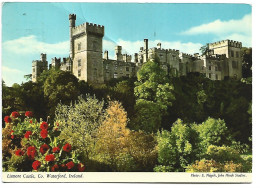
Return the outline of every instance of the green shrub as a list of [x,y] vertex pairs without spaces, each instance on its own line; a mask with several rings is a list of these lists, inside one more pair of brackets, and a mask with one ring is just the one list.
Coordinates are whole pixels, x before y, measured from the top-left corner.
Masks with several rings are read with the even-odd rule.
[[98,100],[94,97],[87,95],[85,100],[83,97],[79,97],[78,101],[74,105],[72,104],[68,106],[66,105],[59,104],[56,109],[56,113],[55,120],[59,125],[61,131],[60,138],[69,141],[73,147],[75,147],[76,151],[82,155],[82,160],[88,160],[89,156],[93,152],[94,144],[94,137],[96,133],[97,128],[100,126],[103,121],[104,117],[104,109],[103,111],[104,102]]
[[216,161],[219,162],[223,162],[221,163],[228,161],[239,162],[243,161],[242,160],[238,151],[230,147],[226,146],[218,146],[210,145],[207,150],[206,155],[207,155],[207,159],[211,159]]
[[195,161],[199,152],[198,141],[198,137],[196,131],[185,124],[179,119],[173,124],[173,125],[170,132],[165,130],[164,130],[160,133],[158,133],[157,142],[158,140],[158,161],[160,165],[165,166],[169,166],[173,167],[174,171],[184,171],[185,167],[190,163]]

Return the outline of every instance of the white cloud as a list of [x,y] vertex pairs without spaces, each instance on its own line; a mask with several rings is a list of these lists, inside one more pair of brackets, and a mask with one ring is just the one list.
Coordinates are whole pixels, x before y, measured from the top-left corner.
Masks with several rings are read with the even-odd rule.
[[242,19],[236,20],[230,20],[226,21],[216,20],[212,22],[193,27],[181,33],[182,34],[187,35],[208,34],[212,34],[216,35],[216,40],[220,40],[227,39],[241,41],[243,44],[243,46],[251,46],[252,40],[252,14],[247,14],[249,15],[245,15]]
[[2,70],[3,72],[12,73],[21,73],[23,72],[17,69],[10,68],[5,66],[2,66]]
[[216,20],[210,23],[204,24],[190,28],[189,30],[183,32],[182,34],[192,35],[201,34],[206,34],[210,33],[220,35],[218,34],[237,33],[242,33],[247,34],[251,32],[252,24],[252,17],[250,13],[249,15],[245,15],[242,19],[238,20],[232,20],[226,21]]
[[38,40],[36,36],[32,35],[30,36],[23,37],[16,39],[7,41],[3,43],[3,47],[4,49],[16,54],[38,54],[42,53],[53,54],[61,55],[65,54],[69,54],[69,41],[60,42],[52,44],[50,43],[46,43]]
[[[112,58],[113,60],[115,53],[115,46],[118,45],[122,46],[122,53],[126,53],[130,55],[132,55],[139,52],[140,48],[144,46],[144,42],[139,40],[137,41],[127,41],[120,39],[115,43],[110,41],[104,40],[103,43],[103,50],[108,50],[109,52],[109,58]],[[149,48],[156,47],[159,42],[162,44],[162,48],[167,49],[173,49],[180,50],[180,52],[183,52],[193,54],[199,52],[200,47],[203,46],[201,43],[194,43],[190,42],[186,43],[183,43],[179,41],[165,41],[156,40],[152,41],[148,41],[148,44]]]
[[5,82],[7,86],[12,86],[13,83],[18,83],[20,84],[24,79],[24,77],[25,73],[20,70],[12,68],[6,67],[7,66],[2,66],[2,78]]

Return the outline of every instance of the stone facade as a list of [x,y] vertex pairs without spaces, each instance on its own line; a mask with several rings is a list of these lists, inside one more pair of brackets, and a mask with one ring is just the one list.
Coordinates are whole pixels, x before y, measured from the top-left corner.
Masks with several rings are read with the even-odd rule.
[[[65,57],[61,63],[61,58],[53,57],[50,68],[53,68],[71,72],[80,80],[84,80],[90,83],[103,83],[108,81],[113,78],[128,77],[135,77],[138,71],[147,61],[156,59],[160,61],[161,67],[169,74],[176,76],[184,76],[191,72],[197,72],[205,74],[205,76],[212,80],[222,80],[226,77],[230,77],[238,79],[242,78],[242,60],[241,53],[242,43],[240,42],[229,40],[225,40],[213,43],[207,44],[208,50],[206,54],[201,56],[197,53],[193,55],[180,52],[179,50],[171,49],[165,49],[161,48],[161,43],[157,43],[157,47],[148,48],[148,39],[144,39],[144,46],[140,47],[140,51],[134,54],[133,61],[131,55],[126,54],[122,54],[122,46],[115,46],[115,58],[109,60],[108,51],[104,51],[104,56],[102,57],[103,50],[102,45],[104,33],[104,26],[88,23],[87,22],[78,26],[75,26],[76,14],[69,14],[70,29],[70,56],[66,58]],[[32,69],[33,67],[32,81],[35,82],[42,71],[47,69],[48,62],[46,60],[46,54],[42,54],[40,62],[39,60],[33,61]]]
[[41,53],[43,54],[41,54],[41,59],[39,60],[34,60],[32,63],[32,82],[36,82],[37,80],[37,78],[44,70],[48,70],[48,61],[46,60],[47,58],[46,54]]

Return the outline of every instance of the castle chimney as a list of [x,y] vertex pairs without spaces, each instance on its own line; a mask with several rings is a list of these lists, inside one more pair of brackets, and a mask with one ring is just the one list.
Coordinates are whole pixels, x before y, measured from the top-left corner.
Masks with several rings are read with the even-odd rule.
[[137,63],[138,61],[138,53],[135,53],[134,56],[134,62]]
[[161,49],[161,43],[158,43],[157,46],[157,48]]
[[104,52],[104,59],[108,60],[109,59],[108,55],[108,51],[106,49]]
[[145,57],[144,62],[147,62],[148,60],[148,39],[144,39],[144,43]]

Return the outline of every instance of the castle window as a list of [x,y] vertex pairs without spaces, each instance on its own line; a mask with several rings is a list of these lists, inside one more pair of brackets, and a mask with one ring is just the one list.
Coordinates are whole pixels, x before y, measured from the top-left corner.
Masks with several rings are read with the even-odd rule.
[[216,65],[215,70],[216,71],[218,71],[218,67]]
[[129,71],[129,67],[126,67],[126,71]]
[[216,74],[216,80],[218,80],[218,74]]
[[234,51],[231,50],[231,57],[234,57]]
[[81,43],[78,43],[78,50],[81,50]]
[[107,64],[106,66],[106,70],[108,70],[109,66]]
[[239,52],[236,52],[236,57],[239,58]]
[[211,70],[211,66],[210,65],[208,69]]
[[35,68],[33,68],[33,72],[35,72]]
[[209,73],[209,77],[211,80],[212,75],[213,74]]
[[82,69],[78,70],[78,77],[82,76],[81,75],[81,70]]
[[114,78],[118,78],[118,77],[117,73],[114,73]]
[[82,66],[81,65],[81,59],[79,59],[78,62],[78,67]]

